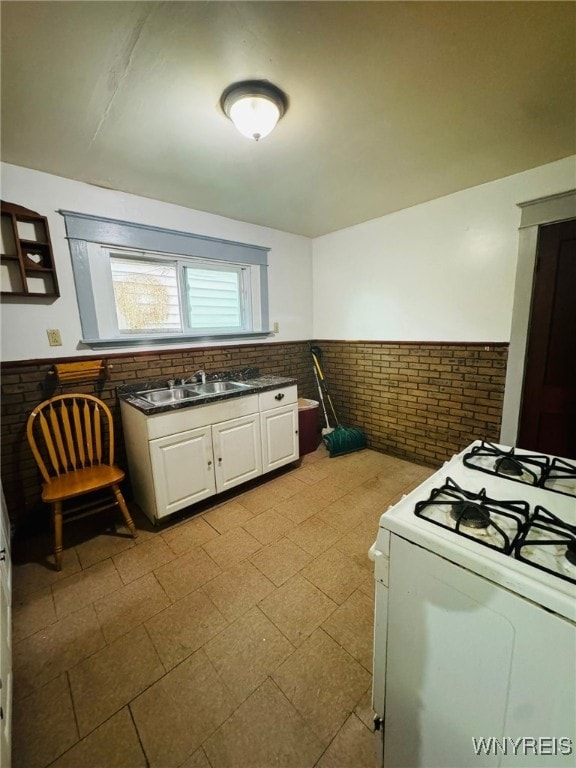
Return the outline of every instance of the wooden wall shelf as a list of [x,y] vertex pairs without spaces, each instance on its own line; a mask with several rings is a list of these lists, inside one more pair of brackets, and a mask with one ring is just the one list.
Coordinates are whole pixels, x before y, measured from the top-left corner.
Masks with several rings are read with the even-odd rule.
[[47,219],[39,214],[16,204],[1,201],[0,258],[0,293],[4,296],[53,298],[60,296]]

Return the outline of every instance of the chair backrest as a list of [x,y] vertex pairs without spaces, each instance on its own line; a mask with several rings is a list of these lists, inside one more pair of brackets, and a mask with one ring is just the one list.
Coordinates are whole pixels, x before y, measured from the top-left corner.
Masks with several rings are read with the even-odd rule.
[[107,405],[96,397],[86,394],[68,394],[56,396],[44,401],[33,410],[27,421],[27,438],[44,480],[48,483],[52,477],[101,464],[112,465],[114,460],[114,432],[112,415]]

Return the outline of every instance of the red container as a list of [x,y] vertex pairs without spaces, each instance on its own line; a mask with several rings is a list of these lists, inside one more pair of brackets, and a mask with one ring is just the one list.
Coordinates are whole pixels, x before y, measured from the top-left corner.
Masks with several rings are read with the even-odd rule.
[[310,453],[316,450],[320,441],[318,422],[318,401],[302,398],[298,398],[298,405],[299,439],[299,448],[300,456]]

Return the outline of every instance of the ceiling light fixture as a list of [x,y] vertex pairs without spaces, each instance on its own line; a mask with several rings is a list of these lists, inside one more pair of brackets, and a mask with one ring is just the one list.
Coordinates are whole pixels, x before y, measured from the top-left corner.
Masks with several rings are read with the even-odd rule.
[[282,90],[267,81],[257,80],[237,82],[226,88],[221,97],[220,103],[224,112],[231,120],[241,134],[256,141],[268,135],[274,128],[279,119],[284,115],[288,106],[288,99]]

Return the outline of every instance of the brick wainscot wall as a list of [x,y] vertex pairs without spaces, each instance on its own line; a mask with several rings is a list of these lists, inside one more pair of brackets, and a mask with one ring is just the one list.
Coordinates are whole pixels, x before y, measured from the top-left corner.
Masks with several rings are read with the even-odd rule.
[[[476,438],[498,440],[500,427],[507,354],[507,344],[450,344],[329,341],[312,341],[322,349],[322,361],[341,423],[362,428],[367,435],[370,448],[435,467]],[[116,431],[116,462],[127,469],[116,387],[122,384],[154,377],[167,379],[190,374],[201,368],[211,372],[248,366],[258,367],[262,373],[297,377],[300,397],[318,399],[308,341],[188,349],[126,354],[93,355],[107,359],[110,374],[99,394],[114,412]],[[91,359],[85,357],[2,363],[1,476],[11,520],[18,533],[23,535],[35,526],[39,515],[47,522],[48,516],[40,501],[40,478],[25,438],[26,419],[33,408],[54,391],[49,373],[55,363]]]
[[327,379],[332,382],[332,393],[340,411],[339,416],[344,424],[361,426],[367,434],[370,448],[431,466],[439,466],[474,439],[499,440],[508,348],[507,344],[469,344],[412,342],[408,343],[323,341],[319,343],[323,352],[324,369]]

